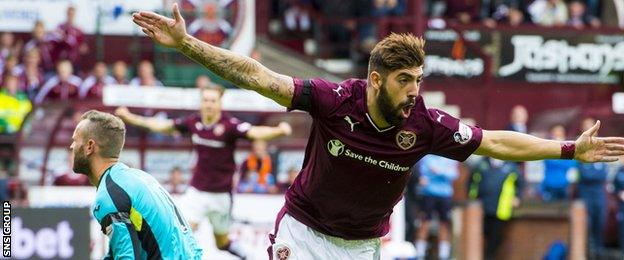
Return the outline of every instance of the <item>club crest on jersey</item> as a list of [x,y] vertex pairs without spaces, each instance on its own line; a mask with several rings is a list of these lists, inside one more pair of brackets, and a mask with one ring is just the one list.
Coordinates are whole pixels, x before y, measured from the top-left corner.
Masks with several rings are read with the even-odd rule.
[[407,150],[411,148],[415,145],[417,138],[416,134],[414,132],[405,130],[400,130],[396,135],[396,142],[397,146],[404,150]]
[[276,256],[278,260],[287,260],[291,256],[291,252],[290,248],[284,245],[282,245],[278,247],[276,251]]
[[472,139],[473,133],[472,129],[468,126],[460,122],[459,124],[458,131],[453,134],[454,141],[460,144],[464,145],[466,144]]
[[213,132],[215,136],[220,136],[224,133],[225,129],[224,125],[222,124],[218,124],[214,127]]
[[336,157],[340,156],[344,151],[345,147],[345,146],[341,141],[337,139],[332,139],[334,140],[330,140],[327,145],[327,148],[330,154]]

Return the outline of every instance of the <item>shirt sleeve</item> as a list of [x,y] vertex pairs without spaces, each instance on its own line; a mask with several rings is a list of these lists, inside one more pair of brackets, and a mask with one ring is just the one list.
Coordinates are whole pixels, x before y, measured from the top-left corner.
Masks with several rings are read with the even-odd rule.
[[236,118],[230,118],[229,123],[229,127],[228,131],[230,140],[234,140],[242,138],[247,138],[247,132],[251,129],[252,125],[248,122],[242,121]]
[[191,122],[193,118],[192,114],[191,116],[181,117],[174,119],[174,128],[180,132],[182,133],[186,133],[189,132]]
[[[295,88],[291,107],[287,110],[302,110],[307,112],[314,117],[321,117],[326,116],[336,109],[340,103],[340,101],[350,94],[348,89],[336,83],[321,79],[303,79],[293,78]],[[310,87],[309,92],[305,89],[306,81],[310,83]]]
[[430,153],[442,156],[453,160],[462,161],[466,160],[480,145],[482,138],[482,129],[474,126],[470,126],[460,122],[460,120],[443,111],[436,109],[429,109],[428,111],[430,116],[429,118],[432,122],[433,131],[432,142]]

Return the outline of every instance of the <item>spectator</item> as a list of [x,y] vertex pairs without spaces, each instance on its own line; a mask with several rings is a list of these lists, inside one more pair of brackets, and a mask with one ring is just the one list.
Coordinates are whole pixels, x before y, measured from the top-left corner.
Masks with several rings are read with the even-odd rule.
[[252,151],[241,165],[240,168],[241,181],[239,184],[239,191],[242,192],[265,193],[277,193],[278,191],[273,173],[271,158],[267,150],[267,143],[263,140],[254,140],[252,144]]
[[[591,164],[578,162],[577,167],[579,172],[578,191],[578,195],[585,204],[588,218],[588,228],[590,252],[600,252],[604,244],[603,239],[606,220],[607,208],[606,201],[606,193],[605,189],[608,171],[606,163],[597,163]],[[582,132],[590,129],[595,123],[594,118],[587,118],[582,121]]]
[[524,106],[520,105],[517,105],[512,108],[510,115],[510,121],[506,128],[506,130],[514,131],[522,133],[527,133],[527,128],[528,114],[527,110]]
[[67,59],[75,65],[80,65],[80,55],[87,53],[89,48],[85,41],[84,34],[79,28],[74,25],[76,8],[71,5],[66,8],[66,21],[58,26],[57,30],[60,34],[62,39],[63,44],[56,47],[60,48],[58,55],[60,59]]
[[73,152],[69,151],[68,154],[68,161],[69,167],[66,172],[55,176],[53,183],[54,186],[92,186],[88,179],[87,175],[81,174],[77,174],[73,172]]
[[468,24],[476,20],[478,20],[479,16],[479,1],[475,0],[448,0],[447,3],[445,16],[451,19],[455,19],[461,23]]
[[17,77],[22,73],[22,69],[24,69],[20,66],[18,66],[18,57],[14,54],[10,54],[5,60],[4,65],[0,71],[0,78],[4,78],[5,75],[11,75]]
[[392,16],[401,16],[405,14],[406,10],[406,6],[407,4],[405,0],[373,0],[373,16],[379,17]]
[[86,78],[82,83],[79,90],[79,97],[82,99],[88,98],[92,99],[94,98],[101,99],[103,91],[104,86],[108,85],[115,84],[115,80],[112,76],[108,75],[108,70],[104,62],[97,62],[94,66],[93,70],[92,75]]
[[616,198],[618,209],[617,214],[618,234],[620,250],[624,253],[624,157],[621,157],[619,161],[620,164],[613,181],[614,190],[613,191]]
[[138,76],[134,78],[130,81],[129,85],[140,86],[163,86],[162,82],[157,79],[154,75],[154,70],[153,66],[151,62],[146,60],[140,62],[138,69]]
[[9,32],[3,32],[0,36],[0,67],[4,67],[4,64],[6,60],[9,56],[14,56],[19,54],[18,50],[22,47],[18,45],[20,44],[15,44],[15,38],[13,33]]
[[[541,187],[542,195],[542,199],[548,202],[564,200],[568,198],[568,182],[567,175],[569,170],[576,166],[576,162],[572,160],[544,160],[544,178]],[[565,128],[561,125],[554,125],[550,131],[550,139],[561,141],[566,141],[566,135]]]
[[28,94],[29,98],[34,98],[35,93],[40,87],[43,83],[44,79],[44,72],[40,65],[40,53],[38,48],[33,48],[26,52],[24,57],[24,61],[21,67],[21,74],[19,75],[20,89]]
[[338,17],[346,19],[339,22],[335,21],[323,24],[323,28],[320,29],[327,34],[325,39],[329,41],[328,48],[330,45],[332,49],[328,49],[326,53],[337,58],[343,58],[350,57],[350,46],[352,35],[352,31],[355,30],[356,22],[352,19],[355,17],[357,8],[357,3],[353,1],[343,1],[323,0],[321,6],[320,5],[322,15],[326,17]]
[[73,74],[73,67],[69,60],[62,60],[57,65],[57,71],[56,75],[50,78],[41,88],[33,101],[38,104],[42,103],[45,99],[66,100],[72,99],[78,97],[78,91],[79,87],[82,83],[81,79]]
[[199,89],[206,88],[213,84],[209,77],[206,75],[202,74],[202,75],[197,76],[195,82],[195,87]]
[[482,202],[484,213],[484,218],[483,222],[485,246],[485,260],[496,259],[498,249],[503,239],[503,233],[508,221],[512,216],[513,209],[519,205],[524,181],[521,173],[516,163],[503,161],[492,158],[483,157],[471,169],[472,175],[469,181],[469,199],[478,199]]
[[569,10],[569,15],[570,17],[568,21],[568,25],[570,25],[578,29],[582,29],[586,26],[590,26],[596,28],[600,26],[600,20],[592,16],[586,12],[586,8],[584,3],[580,0],[574,0],[569,2],[568,6]]
[[10,74],[7,74],[3,82],[4,86],[0,93],[0,133],[6,133],[11,134],[20,130],[23,121],[25,117],[30,111],[32,109],[32,105],[26,94],[18,90],[18,84],[19,86],[18,78]]
[[416,244],[416,257],[421,258],[425,257],[429,232],[430,222],[434,214],[438,215],[439,222],[438,237],[439,241],[438,250],[438,257],[441,259],[449,259],[451,250],[450,243],[450,214],[453,191],[452,182],[458,177],[459,171],[457,162],[446,158],[434,155],[427,155],[421,159],[419,169],[421,174],[420,179],[420,189],[419,193],[422,197],[422,220],[421,225],[418,231],[418,236]]
[[177,195],[184,194],[188,186],[184,179],[181,168],[176,166],[177,167],[175,167],[171,169],[169,179],[163,186],[169,193],[173,195]]
[[284,23],[287,29],[291,31],[299,30],[304,32],[310,30],[311,26],[311,21],[309,11],[311,9],[310,0],[288,0],[290,1],[285,1],[288,6],[284,13]]
[[40,61],[39,66],[46,72],[53,71],[55,62],[54,55],[55,42],[51,41],[51,36],[46,34],[45,27],[42,21],[38,21],[35,22],[31,36],[32,38],[25,44],[23,53],[26,55],[33,50],[37,48],[40,57]]
[[300,169],[294,166],[291,167],[287,169],[286,176],[288,178],[283,181],[279,181],[277,185],[278,185],[279,191],[281,193],[285,193],[286,191],[294,182],[299,173]]
[[220,46],[227,40],[229,35],[234,31],[230,24],[222,21],[221,18],[222,12],[225,12],[225,5],[221,5],[215,1],[206,1],[201,4],[201,7],[194,5],[195,1],[186,1],[191,4],[184,8],[185,9],[190,12],[194,12],[194,10],[201,8],[202,12],[197,13],[198,16],[188,24],[187,29],[188,33],[201,40],[214,45]]
[[568,10],[566,5],[563,0],[537,0],[529,6],[529,13],[531,14],[532,20],[535,23],[544,26],[561,26],[566,24],[568,20]]
[[[601,0],[586,0],[586,3],[585,1],[579,2],[582,3],[587,9],[587,15],[595,18],[600,16],[601,12],[601,5],[603,1]],[[579,0],[574,0],[571,2],[577,1],[581,1]]]
[[127,78],[127,65],[124,61],[118,60],[113,64],[112,71],[112,75],[115,81],[115,84],[125,85],[129,84],[129,82]]
[[611,27],[620,28],[624,28],[624,0],[605,0],[602,2],[603,6],[601,16],[602,24]]
[[521,10],[513,8],[509,10],[506,19],[502,20],[505,21],[511,26],[515,27],[521,25],[525,23],[525,17],[524,13]]

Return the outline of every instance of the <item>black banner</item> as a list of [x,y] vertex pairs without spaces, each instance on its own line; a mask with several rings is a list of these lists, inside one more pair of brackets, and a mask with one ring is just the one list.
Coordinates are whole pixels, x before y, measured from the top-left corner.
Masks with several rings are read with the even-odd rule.
[[426,56],[424,72],[428,79],[437,79],[446,77],[469,78],[474,78],[484,74],[484,63],[483,59],[477,56],[475,52],[471,50],[469,44],[476,44],[472,46],[480,46],[480,42],[489,40],[489,35],[476,30],[469,30],[463,31],[463,41],[454,30],[447,29],[445,30],[429,30],[425,32],[425,38],[426,42],[425,47]]
[[90,259],[90,214],[88,208],[13,208],[11,222],[11,259]]

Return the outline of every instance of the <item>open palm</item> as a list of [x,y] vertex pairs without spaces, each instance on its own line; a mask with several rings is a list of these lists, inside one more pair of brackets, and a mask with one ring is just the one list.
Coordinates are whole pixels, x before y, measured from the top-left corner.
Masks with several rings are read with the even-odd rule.
[[156,42],[167,47],[178,48],[186,35],[186,27],[185,22],[180,13],[177,3],[173,4],[173,11],[174,19],[170,18],[151,12],[143,11],[132,14],[133,22],[140,26],[143,32]]
[[601,124],[599,120],[593,127],[583,133],[576,141],[575,159],[584,162],[613,162],[618,160],[618,156],[624,155],[624,138],[618,137],[596,137]]

